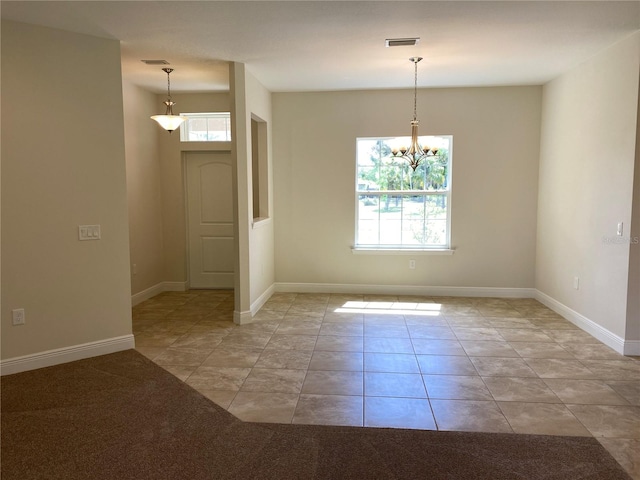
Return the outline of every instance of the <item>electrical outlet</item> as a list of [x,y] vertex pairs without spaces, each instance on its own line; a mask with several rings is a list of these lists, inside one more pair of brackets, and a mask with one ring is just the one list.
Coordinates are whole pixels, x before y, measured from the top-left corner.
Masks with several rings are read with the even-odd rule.
[[413,259],[412,258],[409,262],[409,269],[415,269],[416,267],[416,261]]
[[15,326],[20,325],[24,325],[25,323],[25,311],[22,307],[18,309],[13,309],[12,312],[12,324]]
[[619,222],[617,226],[617,236],[623,236],[623,231],[624,229],[623,222]]
[[133,275],[136,275],[137,273],[137,266],[136,264],[132,264],[132,271]]
[[579,290],[579,278],[578,276],[574,276],[573,283],[573,288],[577,290]]

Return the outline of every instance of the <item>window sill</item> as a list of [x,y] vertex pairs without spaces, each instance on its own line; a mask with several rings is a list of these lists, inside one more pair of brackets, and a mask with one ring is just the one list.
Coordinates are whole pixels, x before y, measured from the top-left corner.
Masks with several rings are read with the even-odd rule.
[[271,223],[272,221],[271,217],[260,217],[258,218],[254,218],[252,222],[252,229],[256,229],[267,225]]
[[420,248],[412,249],[404,248],[402,249],[366,247],[359,247],[355,246],[351,248],[353,254],[362,255],[413,255],[411,256],[420,255],[452,255],[455,253],[455,249],[440,248],[436,249],[418,249]]
[[181,151],[212,151],[231,152],[231,145],[232,145],[230,141],[209,141],[205,142],[201,141],[181,141]]

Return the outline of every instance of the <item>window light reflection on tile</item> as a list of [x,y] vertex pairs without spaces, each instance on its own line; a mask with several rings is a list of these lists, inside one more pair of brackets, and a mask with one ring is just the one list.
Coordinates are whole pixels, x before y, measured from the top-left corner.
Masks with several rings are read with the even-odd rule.
[[371,302],[349,301],[334,309],[334,313],[361,313],[398,315],[399,314],[405,315],[438,316],[441,314],[441,309],[442,305],[438,303],[393,302]]

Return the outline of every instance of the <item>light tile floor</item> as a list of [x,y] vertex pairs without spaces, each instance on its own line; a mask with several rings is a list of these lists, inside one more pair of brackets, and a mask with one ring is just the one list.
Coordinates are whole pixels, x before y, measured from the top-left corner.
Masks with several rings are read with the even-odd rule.
[[233,293],[229,291],[192,290],[164,293],[133,307],[133,324],[137,350],[239,418],[246,421],[540,434],[596,437],[634,477],[640,479],[640,360],[620,355],[533,299],[516,299],[277,293],[266,303],[250,325],[233,325]]

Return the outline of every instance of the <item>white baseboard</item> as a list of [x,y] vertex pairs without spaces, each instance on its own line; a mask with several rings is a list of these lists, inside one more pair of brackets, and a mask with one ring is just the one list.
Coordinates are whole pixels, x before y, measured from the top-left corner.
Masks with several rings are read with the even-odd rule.
[[188,290],[188,283],[187,281],[181,282],[172,282],[166,281],[162,283],[165,292],[166,291],[173,291],[182,292]]
[[636,340],[625,340],[623,354],[629,356],[640,356],[640,341]]
[[161,282],[157,284],[131,296],[132,306],[137,305],[163,292],[168,291],[187,291],[187,282]]
[[536,290],[532,288],[471,287],[431,286],[389,285],[343,284],[295,283],[281,283],[275,283],[275,292],[304,293],[329,293],[352,294],[409,295],[440,296],[459,296],[513,298],[534,298]]
[[240,325],[251,323],[253,319],[253,315],[251,311],[247,311],[234,311],[233,316],[233,320],[235,324]]
[[[591,320],[546,294],[536,289],[535,298],[543,304],[568,320],[577,326],[619,353],[625,355],[636,355],[640,354],[640,341],[626,341],[595,322]],[[632,353],[634,348],[637,353]]]
[[253,302],[250,308],[252,315],[255,315],[275,292],[275,284],[273,284],[254,302]]
[[0,361],[0,374],[2,376],[55,365],[135,348],[134,335],[126,335],[118,337],[77,345],[46,351],[24,356],[12,358]]

